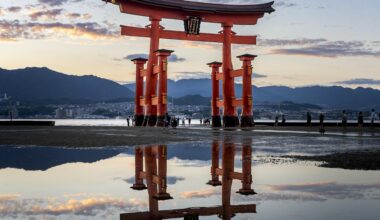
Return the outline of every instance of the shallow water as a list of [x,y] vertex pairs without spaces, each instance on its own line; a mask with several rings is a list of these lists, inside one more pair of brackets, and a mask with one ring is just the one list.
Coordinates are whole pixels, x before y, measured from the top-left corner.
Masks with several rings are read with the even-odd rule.
[[[167,175],[162,175],[166,181],[166,190],[174,199],[164,201],[150,199],[151,205],[150,209],[169,210],[193,207],[206,207],[223,206],[228,209],[232,205],[248,206],[256,203],[257,213],[236,214],[233,219],[283,219],[287,220],[308,219],[378,219],[378,209],[380,202],[380,171],[361,171],[321,168],[312,163],[267,163],[259,158],[269,156],[296,154],[312,155],[340,151],[379,148],[378,140],[369,138],[341,137],[303,137],[287,135],[277,137],[261,135],[254,138],[238,139],[215,139],[200,143],[187,143],[157,146],[85,149],[7,146],[0,146],[0,219],[118,219],[121,213],[145,212],[149,210],[149,194],[147,190],[135,191],[130,188],[135,182],[135,149],[139,149],[146,155],[141,159],[152,167],[144,169],[148,176],[155,171],[153,164],[158,164],[153,152],[157,149],[157,157],[161,159],[160,171]],[[219,168],[232,169],[241,173],[244,166],[246,180],[250,180],[251,173],[253,182],[246,181],[249,186],[258,194],[246,196],[236,193],[242,186],[241,180],[233,180],[231,187],[227,186],[229,172],[220,171],[226,180],[220,176],[219,180],[225,181],[224,186],[215,187],[205,184],[211,179],[212,155],[219,164]],[[151,196],[155,193],[153,188],[154,184],[149,183]],[[219,219],[214,215],[200,219]]]

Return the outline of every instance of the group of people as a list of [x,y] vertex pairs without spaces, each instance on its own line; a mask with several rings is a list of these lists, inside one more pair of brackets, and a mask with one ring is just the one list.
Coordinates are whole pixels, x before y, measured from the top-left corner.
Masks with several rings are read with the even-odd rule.
[[[376,119],[378,118],[380,121],[380,112],[378,113],[376,113],[375,109],[372,109],[370,116],[370,121],[371,127],[374,127]],[[344,109],[342,112],[341,125],[344,127],[346,127],[348,123],[348,116],[346,111]],[[363,127],[364,123],[364,114],[362,111],[358,113],[357,120],[357,124],[359,127]],[[322,131],[324,130],[324,121],[325,117],[324,113],[320,113],[319,118],[321,132]],[[310,126],[312,125],[312,117],[310,112],[307,112],[307,116],[306,114],[307,120],[307,125]]]

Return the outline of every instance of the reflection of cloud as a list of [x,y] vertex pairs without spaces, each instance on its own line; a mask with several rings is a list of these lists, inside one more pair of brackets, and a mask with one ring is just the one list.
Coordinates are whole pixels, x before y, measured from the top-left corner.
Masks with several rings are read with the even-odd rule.
[[63,3],[72,2],[80,2],[84,0],[38,0],[39,3],[48,5],[49,6],[57,6],[65,4]]
[[[167,179],[167,184],[171,185],[175,185],[176,183],[180,181],[184,181],[185,179],[184,177],[168,176]],[[134,184],[135,182],[135,177],[131,177],[127,179],[124,179],[122,180],[129,184]]]
[[340,184],[332,182],[324,182],[320,183],[309,183],[305,184],[285,185],[272,185],[268,186],[271,190],[276,191],[283,191],[305,193],[321,197],[325,197],[327,199],[331,198],[336,199],[362,199],[366,198],[366,193],[372,190],[380,190],[380,183],[372,184]]
[[263,192],[265,193],[260,193],[252,197],[249,197],[238,194],[234,194],[234,199],[241,202],[246,202],[251,201],[249,202],[256,201],[309,201],[322,202],[327,200],[327,199],[316,195],[302,194],[295,194],[277,193],[273,193]]
[[9,216],[14,217],[46,215],[55,216],[73,214],[83,216],[95,216],[106,213],[112,210],[118,212],[122,210],[136,210],[140,208],[146,208],[147,204],[146,203],[134,198],[127,200],[110,197],[94,197],[79,199],[71,199],[64,201],[59,201],[53,198],[45,199],[23,199],[19,200],[18,197],[6,196],[0,196],[0,198],[7,198],[7,200],[0,200],[0,217],[7,217]]
[[174,157],[173,160],[176,165],[182,167],[206,167],[210,165],[210,161],[198,160],[183,160],[176,157]]
[[0,195],[0,203],[5,201],[14,200],[20,197],[20,195],[12,194],[8,194],[10,195]]
[[219,190],[216,188],[210,188],[208,189],[193,191],[182,192],[180,196],[182,198],[186,199],[203,198],[207,198],[216,195],[220,195],[220,188]]

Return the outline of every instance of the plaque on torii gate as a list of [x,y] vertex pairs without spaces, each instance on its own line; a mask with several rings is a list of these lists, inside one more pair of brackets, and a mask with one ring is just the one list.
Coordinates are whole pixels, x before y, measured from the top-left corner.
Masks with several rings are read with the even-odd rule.
[[[160,39],[183,40],[191,41],[223,43],[223,62],[218,65],[209,64],[213,69],[213,75],[218,75],[217,79],[223,81],[223,101],[216,97],[217,93],[213,92],[212,108],[213,126],[217,127],[221,126],[219,108],[223,108],[223,127],[235,127],[240,124],[236,109],[241,106],[243,110],[241,121],[242,127],[253,127],[252,98],[251,83],[252,73],[252,67],[251,62],[255,56],[247,54],[238,57],[243,63],[243,69],[234,70],[232,65],[231,50],[231,44],[241,44],[256,45],[256,36],[240,36],[232,31],[233,25],[255,25],[259,19],[263,17],[265,13],[270,13],[274,11],[272,7],[274,2],[250,5],[230,5],[195,2],[180,0],[102,0],[119,5],[120,11],[124,13],[148,17],[151,23],[144,28],[121,25],[121,34],[126,36],[145,37],[150,38],[150,51],[148,60],[140,59],[133,60],[137,66],[136,71],[135,126],[163,126],[163,121],[167,112],[166,102],[167,96],[167,72],[167,57],[172,51],[168,54],[161,55],[161,60],[159,65],[159,47]],[[166,30],[159,24],[162,19],[184,20],[185,31]],[[201,22],[220,23],[223,30],[216,34],[200,32]],[[235,96],[234,77],[243,77],[243,98],[238,100]],[[215,72],[218,67],[222,67],[222,73]],[[213,80],[213,91],[216,91],[216,84]],[[147,60],[148,64],[145,70],[144,67]],[[143,81],[145,76],[145,93]],[[157,82],[159,88],[157,93]]]

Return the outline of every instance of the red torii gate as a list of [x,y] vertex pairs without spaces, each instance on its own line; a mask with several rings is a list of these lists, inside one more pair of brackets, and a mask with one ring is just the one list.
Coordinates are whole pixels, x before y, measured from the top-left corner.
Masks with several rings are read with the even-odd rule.
[[[223,43],[223,63],[214,62],[209,64],[212,69],[213,88],[212,107],[212,121],[213,127],[221,127],[219,108],[224,107],[223,122],[223,127],[235,127],[239,125],[236,107],[242,106],[243,110],[241,121],[241,127],[248,127],[253,126],[252,99],[252,85],[251,78],[252,68],[251,61],[257,56],[248,54],[238,56],[243,63],[243,69],[234,70],[232,65],[231,44],[256,44],[256,36],[240,36],[232,31],[233,25],[255,25],[259,19],[263,17],[265,13],[270,13],[274,11],[272,7],[273,2],[251,5],[232,5],[192,2],[180,0],[102,0],[119,5],[121,12],[131,14],[149,17],[151,24],[143,28],[121,25],[121,34],[127,36],[150,37],[150,51],[148,60],[140,58],[132,60],[136,65],[135,126],[163,126],[167,109],[167,58],[174,51],[164,50],[159,50],[159,42],[161,38],[165,39]],[[182,20],[185,22],[185,32],[166,30],[159,24],[162,18]],[[205,33],[200,33],[200,22],[220,23],[224,30],[217,34]],[[243,76],[243,99],[236,99],[234,88],[234,78]],[[223,100],[219,100],[219,92],[218,79],[223,81]],[[146,76],[145,97],[143,91],[143,80]],[[146,71],[143,67],[148,62]],[[218,73],[221,66],[223,73]],[[158,79],[158,92],[157,96],[157,83]]]

